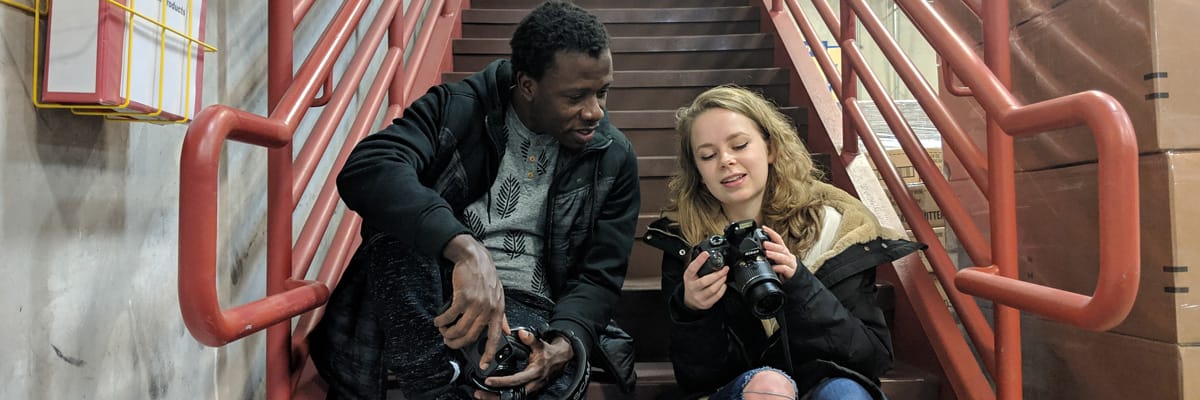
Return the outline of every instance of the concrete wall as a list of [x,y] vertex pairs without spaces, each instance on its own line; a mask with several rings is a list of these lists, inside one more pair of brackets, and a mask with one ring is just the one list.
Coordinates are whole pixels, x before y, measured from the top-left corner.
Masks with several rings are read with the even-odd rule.
[[[221,348],[202,347],[186,330],[180,316],[177,288],[179,157],[186,126],[113,123],[60,110],[37,109],[30,103],[33,17],[13,8],[0,5],[0,250],[0,399],[246,399],[263,397],[264,334],[260,333]],[[265,149],[233,143],[226,145],[222,158],[218,282],[222,303],[228,307],[261,297],[265,291]],[[205,58],[204,104],[221,103],[266,115],[266,1],[208,1],[207,40],[221,50]],[[341,2],[318,1],[299,29],[296,38],[297,67]],[[298,231],[316,193],[307,195],[294,219]],[[323,164],[313,181],[322,182],[328,166]],[[374,4],[360,27],[360,35],[374,14]],[[353,51],[345,51],[338,68],[346,64]],[[320,110],[311,110],[307,119],[311,123]],[[353,39],[346,49],[351,50],[359,44]]]

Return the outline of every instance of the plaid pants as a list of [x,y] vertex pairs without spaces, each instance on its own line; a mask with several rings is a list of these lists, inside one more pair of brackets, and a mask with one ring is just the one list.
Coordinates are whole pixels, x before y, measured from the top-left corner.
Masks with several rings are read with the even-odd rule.
[[[407,400],[469,399],[473,390],[460,379],[452,384],[453,369],[450,365],[454,352],[446,346],[432,321],[449,295],[449,279],[444,279],[439,264],[382,234],[361,245],[351,261],[341,281],[332,295],[321,322],[309,338],[314,363],[329,386],[329,399],[385,399],[388,388],[399,388]],[[506,291],[506,315],[511,327],[528,327],[544,331],[553,305],[542,299],[520,291]],[[538,394],[529,397],[553,399],[563,397],[571,370]]]

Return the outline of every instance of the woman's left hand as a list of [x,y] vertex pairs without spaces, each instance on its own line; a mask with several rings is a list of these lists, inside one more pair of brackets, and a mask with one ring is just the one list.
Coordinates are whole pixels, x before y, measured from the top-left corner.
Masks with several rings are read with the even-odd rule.
[[781,281],[786,282],[794,276],[798,267],[798,260],[785,245],[781,235],[769,227],[763,226],[763,230],[767,234],[770,241],[763,244],[767,257],[772,263],[772,269],[780,277]]

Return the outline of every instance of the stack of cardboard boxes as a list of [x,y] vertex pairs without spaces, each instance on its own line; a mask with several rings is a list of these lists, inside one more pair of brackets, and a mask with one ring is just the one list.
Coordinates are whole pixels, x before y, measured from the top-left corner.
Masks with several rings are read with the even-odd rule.
[[[1200,114],[1200,74],[1194,64],[1200,60],[1200,48],[1192,40],[1200,30],[1200,8],[1191,0],[1119,1],[1100,7],[1088,0],[1024,0],[1012,2],[1011,31],[1013,93],[1025,105],[1094,88],[1112,95],[1126,110],[1136,132],[1139,156],[1140,240],[1140,283],[1133,309],[1122,323],[1108,332],[1092,332],[1024,313],[1022,326],[1024,394],[1028,399],[1200,399],[1200,223],[1200,210],[1193,205],[1200,199],[1200,135],[1195,134]],[[1021,280],[1090,295],[1095,287],[1098,268],[1100,214],[1096,188],[1109,182],[1097,182],[1096,142],[1088,128],[1076,127],[1015,139],[1018,255]],[[951,184],[981,229],[988,229],[987,203],[952,156],[946,161]],[[983,113],[976,102],[942,92],[941,98],[976,143],[985,143]],[[935,3],[946,19],[979,44],[979,19],[958,1]]]
[[[946,225],[942,213],[925,184],[917,173],[911,161],[902,149],[896,148],[887,150],[888,157],[922,212],[925,220],[930,224],[942,245],[946,247]],[[943,153],[941,148],[925,148],[927,152],[939,171],[944,171]],[[908,220],[901,218],[910,238],[915,238]],[[895,200],[889,192],[889,197],[898,215],[902,214]],[[879,174],[878,167],[872,164],[877,176],[880,180],[880,185],[886,187],[881,175]]]

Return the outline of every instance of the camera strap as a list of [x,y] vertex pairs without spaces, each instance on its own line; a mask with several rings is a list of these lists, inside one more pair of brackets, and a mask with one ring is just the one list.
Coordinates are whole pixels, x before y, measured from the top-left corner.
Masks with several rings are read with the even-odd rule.
[[782,309],[777,312],[775,317],[780,326],[779,332],[783,350],[786,369],[785,372],[790,376],[794,376],[794,367],[790,350],[790,345],[788,337],[788,327],[784,310]]
[[574,368],[564,368],[564,372],[573,369],[573,376],[569,378],[570,382],[567,389],[565,399],[574,400],[583,400],[586,394],[588,383],[590,379],[590,368],[588,360],[588,349],[581,340],[569,331],[551,328],[544,332],[542,337],[548,342],[557,337],[561,337],[567,340],[571,346],[573,354],[569,367]]

